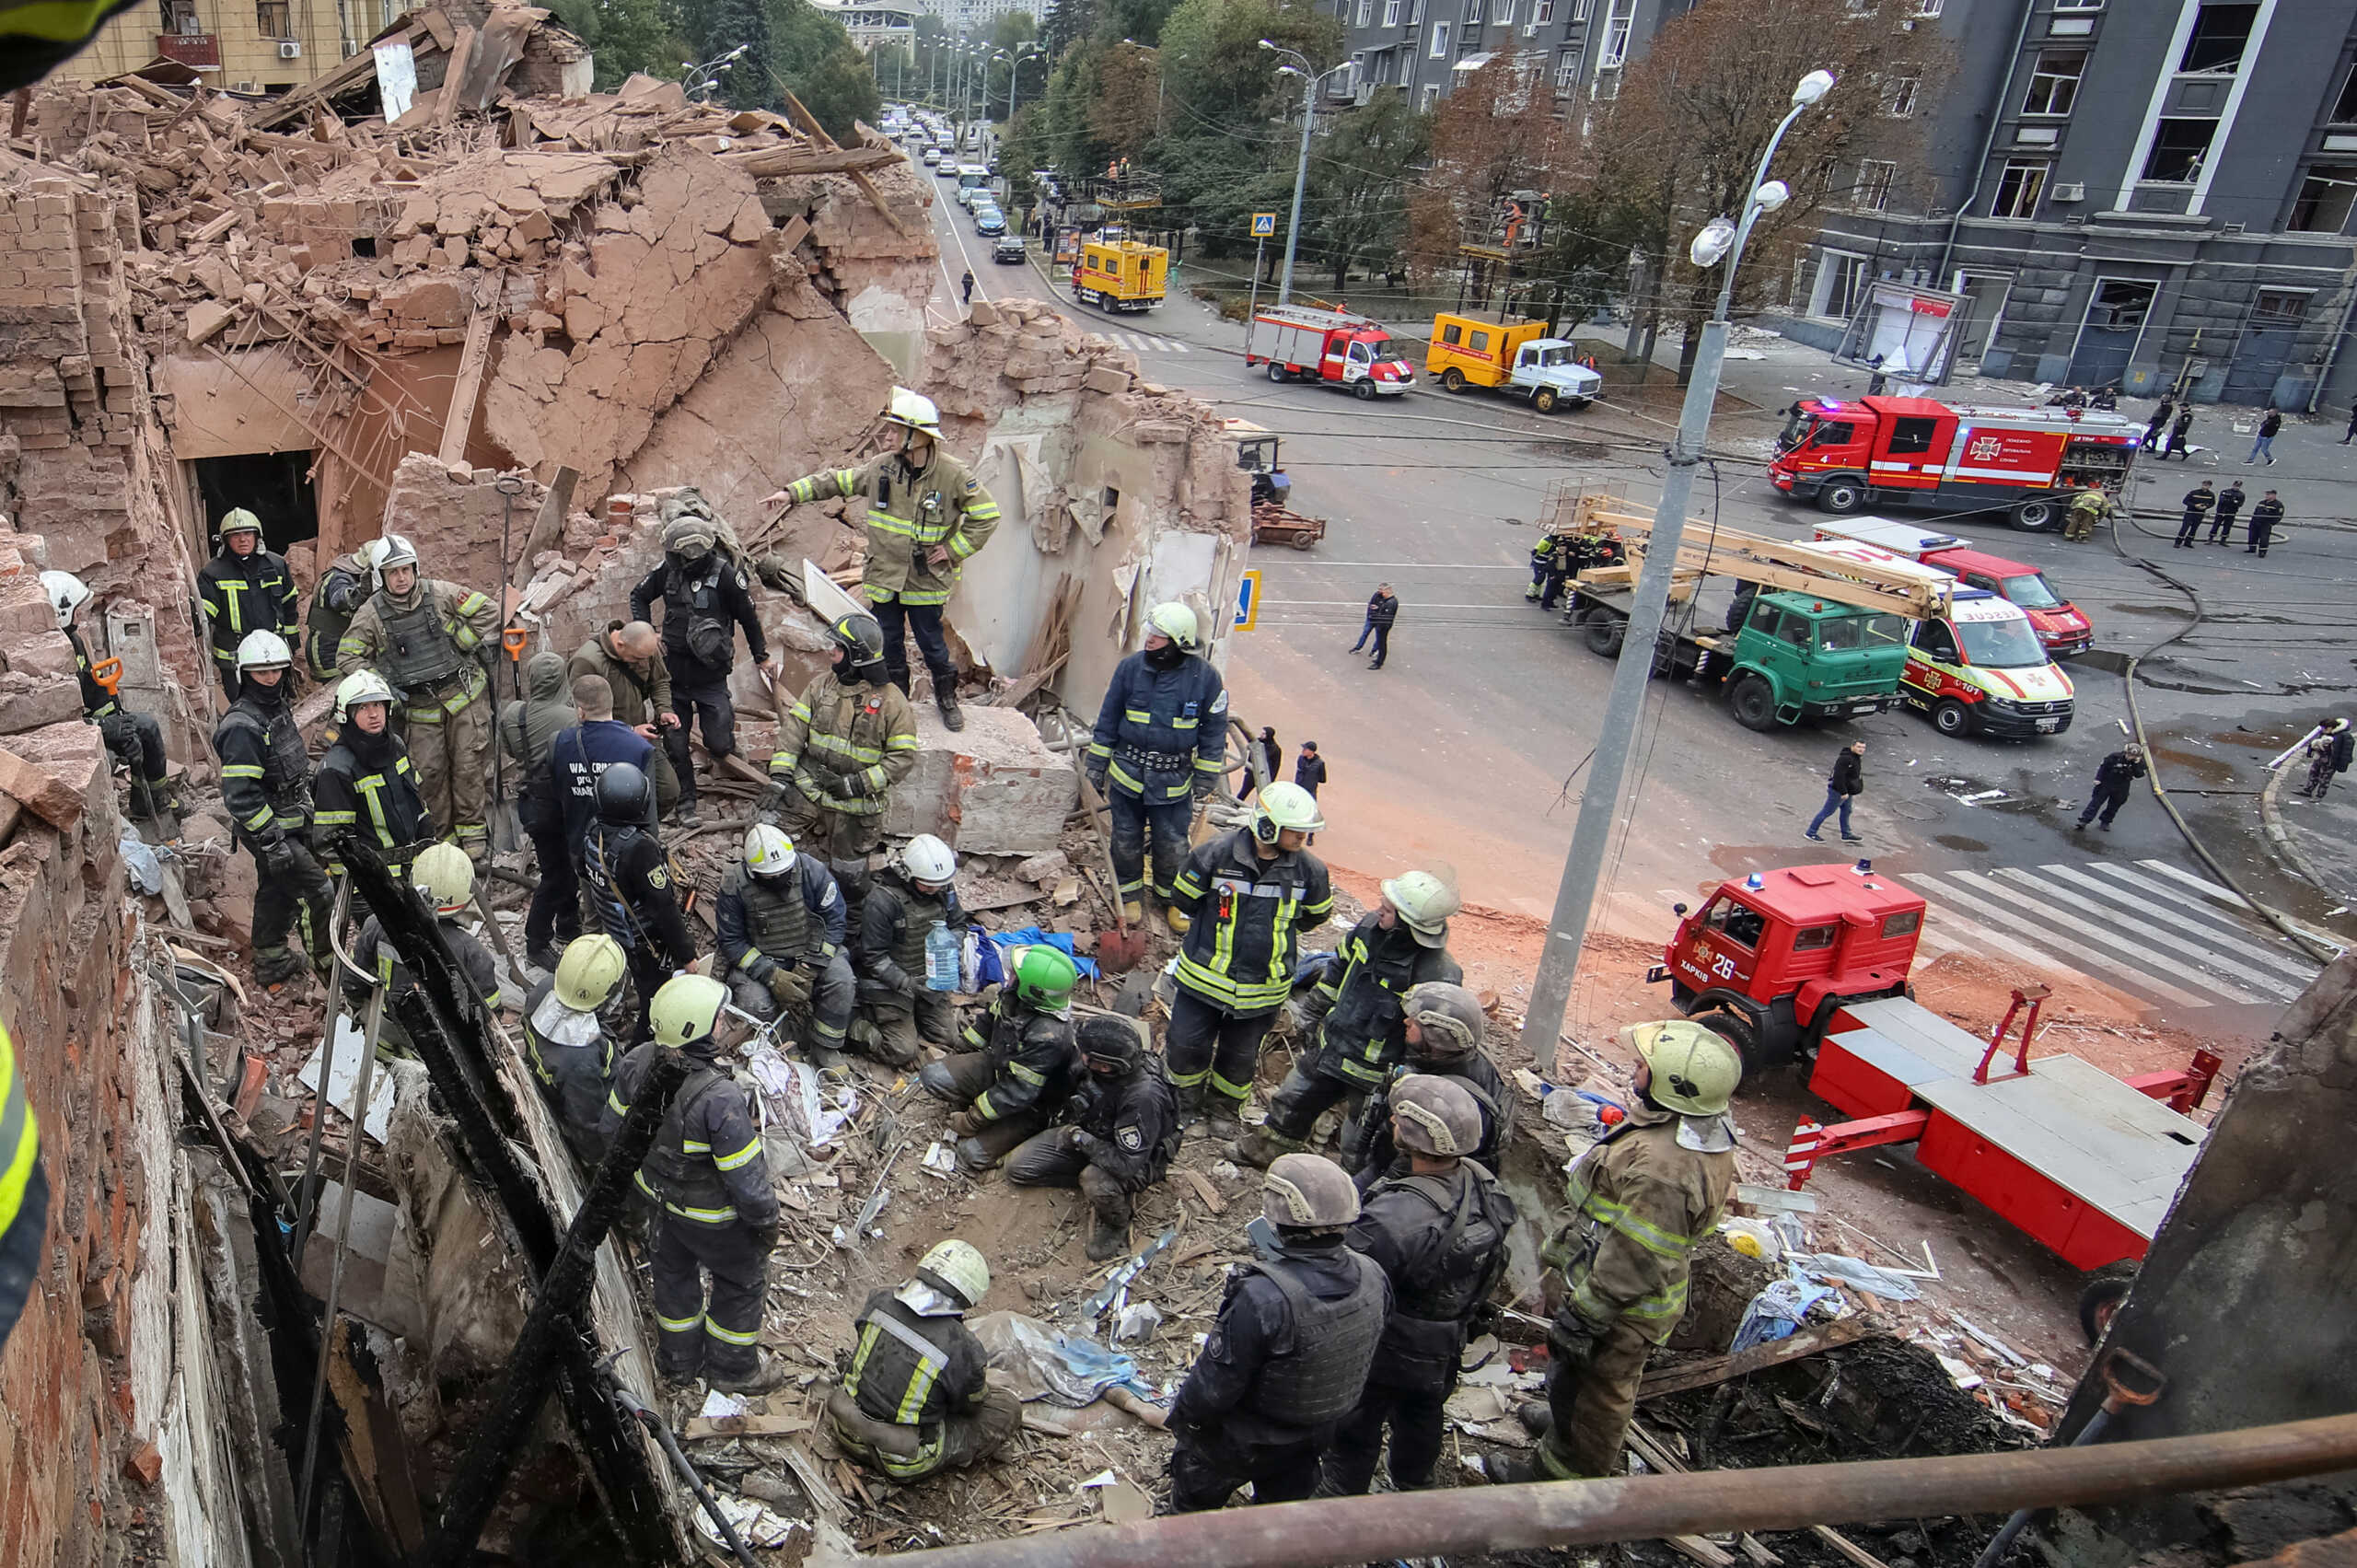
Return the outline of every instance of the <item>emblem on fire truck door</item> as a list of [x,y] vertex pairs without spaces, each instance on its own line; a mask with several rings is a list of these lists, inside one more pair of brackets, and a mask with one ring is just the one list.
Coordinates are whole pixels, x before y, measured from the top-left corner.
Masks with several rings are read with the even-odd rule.
[[1968,446],[1968,456],[1978,462],[1995,459],[2001,455],[2003,445],[2001,440],[1994,436],[1983,436],[1974,439]]

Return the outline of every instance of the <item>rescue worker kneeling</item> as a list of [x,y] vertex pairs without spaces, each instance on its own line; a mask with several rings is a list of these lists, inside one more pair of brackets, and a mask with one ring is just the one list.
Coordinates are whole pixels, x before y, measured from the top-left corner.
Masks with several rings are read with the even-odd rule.
[[1328,1491],[1364,1494],[1371,1484],[1387,1423],[1390,1431],[1389,1477],[1395,1491],[1432,1487],[1445,1436],[1444,1404],[1457,1385],[1461,1356],[1475,1318],[1504,1274],[1515,1207],[1491,1172],[1468,1156],[1480,1137],[1484,1121],[1471,1094],[1455,1079],[1411,1074],[1394,1086],[1389,1099],[1393,1136],[1411,1160],[1411,1174],[1384,1180],[1366,1195],[1347,1243],[1382,1267],[1393,1288],[1393,1304],[1360,1405],[1341,1425],[1323,1469]]
[[720,959],[737,1006],[766,1023],[790,1011],[808,1019],[800,1040],[810,1061],[822,1067],[839,1065],[854,1001],[855,985],[845,947],[846,909],[834,877],[817,856],[798,853],[792,840],[775,826],[757,823],[745,832],[742,862],[725,880],[715,909]]
[[1084,1069],[1075,1045],[1069,1005],[1079,976],[1071,957],[1045,945],[1024,948],[1015,963],[1013,978],[963,1031],[969,1051],[924,1064],[919,1083],[936,1098],[962,1107],[947,1120],[961,1166],[972,1173],[990,1169],[1019,1144],[1048,1127],[1053,1109],[1062,1105],[1081,1081]]
[[[770,1256],[778,1237],[779,1205],[749,1094],[721,1063],[722,1048],[714,1033],[730,993],[722,981],[702,975],[680,975],[661,985],[649,1008],[654,1037],[624,1058],[609,1098],[600,1132],[610,1146],[661,1051],[679,1050],[689,1057],[691,1067],[668,1107],[655,1143],[635,1179],[639,1190],[659,1207],[652,1264],[652,1295],[660,1332],[656,1359],[659,1375],[676,1384],[692,1384],[700,1376],[716,1388],[741,1393],[766,1393],[784,1383],[787,1370],[760,1347]],[[709,1305],[701,1275],[712,1276]]]
[[1005,1173],[1010,1184],[1076,1187],[1087,1197],[1096,1224],[1085,1252],[1091,1261],[1103,1261],[1126,1249],[1134,1195],[1164,1179],[1180,1139],[1175,1095],[1156,1059],[1146,1052],[1137,1025],[1124,1016],[1100,1016],[1089,1018],[1078,1031],[1078,1046],[1088,1077],[1063,1107],[1063,1124],[1031,1137],[1009,1156]]
[[1618,1466],[1647,1354],[1672,1334],[1687,1306],[1691,1250],[1718,1225],[1736,1179],[1735,1133],[1725,1110],[1743,1072],[1740,1056],[1722,1037],[1698,1023],[1679,1019],[1625,1028],[1620,1036],[1640,1056],[1632,1083],[1642,1101],[1573,1165],[1566,1185],[1574,1214],[1541,1255],[1562,1269],[1566,1293],[1551,1324],[1546,1401],[1517,1411],[1525,1425],[1543,1434],[1535,1460],[1489,1461],[1492,1480],[1519,1481],[1605,1476]]
[[1234,1269],[1214,1327],[1170,1407],[1172,1509],[1180,1513],[1220,1508],[1238,1487],[1250,1482],[1256,1504],[1308,1498],[1319,1484],[1321,1461],[1340,1422],[1359,1405],[1391,1305],[1391,1287],[1378,1265],[1344,1245],[1344,1231],[1361,1214],[1357,1191],[1341,1169],[1322,1156],[1294,1152],[1272,1162],[1265,1176],[1263,1217],[1274,1229],[1274,1245],[1255,1241],[1260,1259]]
[[904,1483],[973,1463],[1001,1448],[1021,1423],[1021,1404],[1012,1393],[986,1383],[987,1352],[961,1319],[986,1296],[991,1280],[987,1263],[975,1247],[951,1238],[936,1244],[921,1260],[913,1277],[894,1290],[871,1293],[855,1324],[857,1336],[842,1385],[830,1393],[826,1407],[836,1441],[853,1458],[886,1476]]

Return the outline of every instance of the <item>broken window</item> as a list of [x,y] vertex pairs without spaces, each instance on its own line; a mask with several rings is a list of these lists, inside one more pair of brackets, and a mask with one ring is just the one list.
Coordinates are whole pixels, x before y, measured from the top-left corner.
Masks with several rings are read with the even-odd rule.
[[2285,227],[2291,231],[2338,234],[2347,226],[2357,193],[2357,165],[2312,165],[2303,180]]
[[2000,218],[2026,218],[2033,216],[2045,182],[2049,166],[2043,161],[2010,161],[2004,166],[1991,206],[1991,216]]
[[1862,159],[1852,198],[1853,204],[1864,210],[1879,212],[1886,209],[1898,169],[1896,162],[1886,160]]
[[2045,50],[2038,57],[2022,112],[2028,115],[2068,115],[2071,111],[2085,68],[2087,50]]
[[1886,85],[1882,95],[1884,114],[1893,118],[1910,118],[1913,113],[1920,87],[1920,77],[1903,76],[1893,79]]
[[2236,72],[2260,7],[2255,3],[2205,4],[2200,6],[2177,69],[2184,73],[2229,74]]
[[2165,118],[2160,120],[2142,176],[2145,181],[2191,183],[2198,180],[2218,124],[2215,119]]
[[294,37],[290,11],[290,0],[256,0],[257,30],[263,39],[286,40]]
[[194,0],[161,0],[163,31],[184,36],[199,36],[204,31],[203,27],[196,13]]

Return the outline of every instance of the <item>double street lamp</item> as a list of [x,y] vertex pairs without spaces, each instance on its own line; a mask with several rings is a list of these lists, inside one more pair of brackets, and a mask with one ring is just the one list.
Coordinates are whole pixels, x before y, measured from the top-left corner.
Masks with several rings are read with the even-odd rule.
[[1274,52],[1288,63],[1279,67],[1278,75],[1298,76],[1303,82],[1302,128],[1278,304],[1289,302],[1298,240],[1308,154],[1314,123],[1316,87],[1329,71],[1320,73],[1305,55],[1263,38],[1259,41],[1259,48]]
[[1790,192],[1783,182],[1766,178],[1771,159],[1790,126],[1836,85],[1832,74],[1819,69],[1804,76],[1792,93],[1791,106],[1767,144],[1741,213],[1734,219],[1716,215],[1695,235],[1689,257],[1697,269],[1724,268],[1713,316],[1704,324],[1676,437],[1669,447],[1660,502],[1647,544],[1605,713],[1527,1012],[1522,1042],[1536,1063],[1553,1063],[1614,823],[1646,686],[1657,657],[1657,645],[1680,546],[1696,468],[1700,462],[1724,362],[1736,272],[1757,218],[1785,204]]

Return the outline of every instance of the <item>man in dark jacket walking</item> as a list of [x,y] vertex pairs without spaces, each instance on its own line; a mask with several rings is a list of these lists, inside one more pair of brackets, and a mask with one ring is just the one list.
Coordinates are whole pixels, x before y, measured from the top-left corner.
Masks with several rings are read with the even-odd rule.
[[2282,522],[2285,510],[2275,491],[2269,490],[2252,510],[2249,525],[2249,542],[2245,552],[2254,552],[2263,559],[2267,555],[2274,529]]
[[2324,723],[2305,745],[2310,762],[2308,777],[2300,793],[2314,799],[2323,799],[2334,778],[2349,770],[2357,755],[2357,738],[2353,738],[2349,719],[2338,716]]
[[2229,541],[2237,518],[2248,498],[2240,482],[2237,479],[2217,496],[2214,518],[2208,536],[2210,542],[2222,544]]
[[1818,830],[1829,817],[1839,813],[1840,836],[1844,842],[1864,842],[1852,829],[1852,809],[1856,796],[1863,793],[1863,761],[1866,742],[1858,739],[1837,753],[1829,779],[1825,803],[1804,833],[1805,838],[1821,842]]
[[1399,610],[1399,602],[1388,583],[1379,584],[1367,604],[1364,621],[1359,641],[1351,651],[1355,653],[1371,635],[1374,643],[1368,668],[1373,670],[1382,668],[1387,656],[1388,635]]
[[2178,412],[2170,428],[2167,447],[2162,458],[2176,457],[2189,461],[2192,447],[2189,438],[2189,427],[2194,414],[2189,406]]
[[2204,480],[2183,496],[2181,502],[2183,512],[2179,530],[2174,541],[2174,548],[2194,548],[2199,532],[2218,501],[2212,481]]
[[2146,776],[2148,771],[2142,747],[2132,743],[2107,756],[2099,765],[2095,790],[2074,826],[2082,829],[2101,811],[2101,828],[2107,832],[2119,809],[2127,800],[2135,781]]
[[2162,448],[2175,409],[2174,398],[2165,397],[2154,412],[2141,442],[2141,449],[2150,451]]
[[1327,765],[1318,750],[1318,743],[1313,740],[1303,743],[1296,760],[1293,782],[1314,798],[1328,776]]

